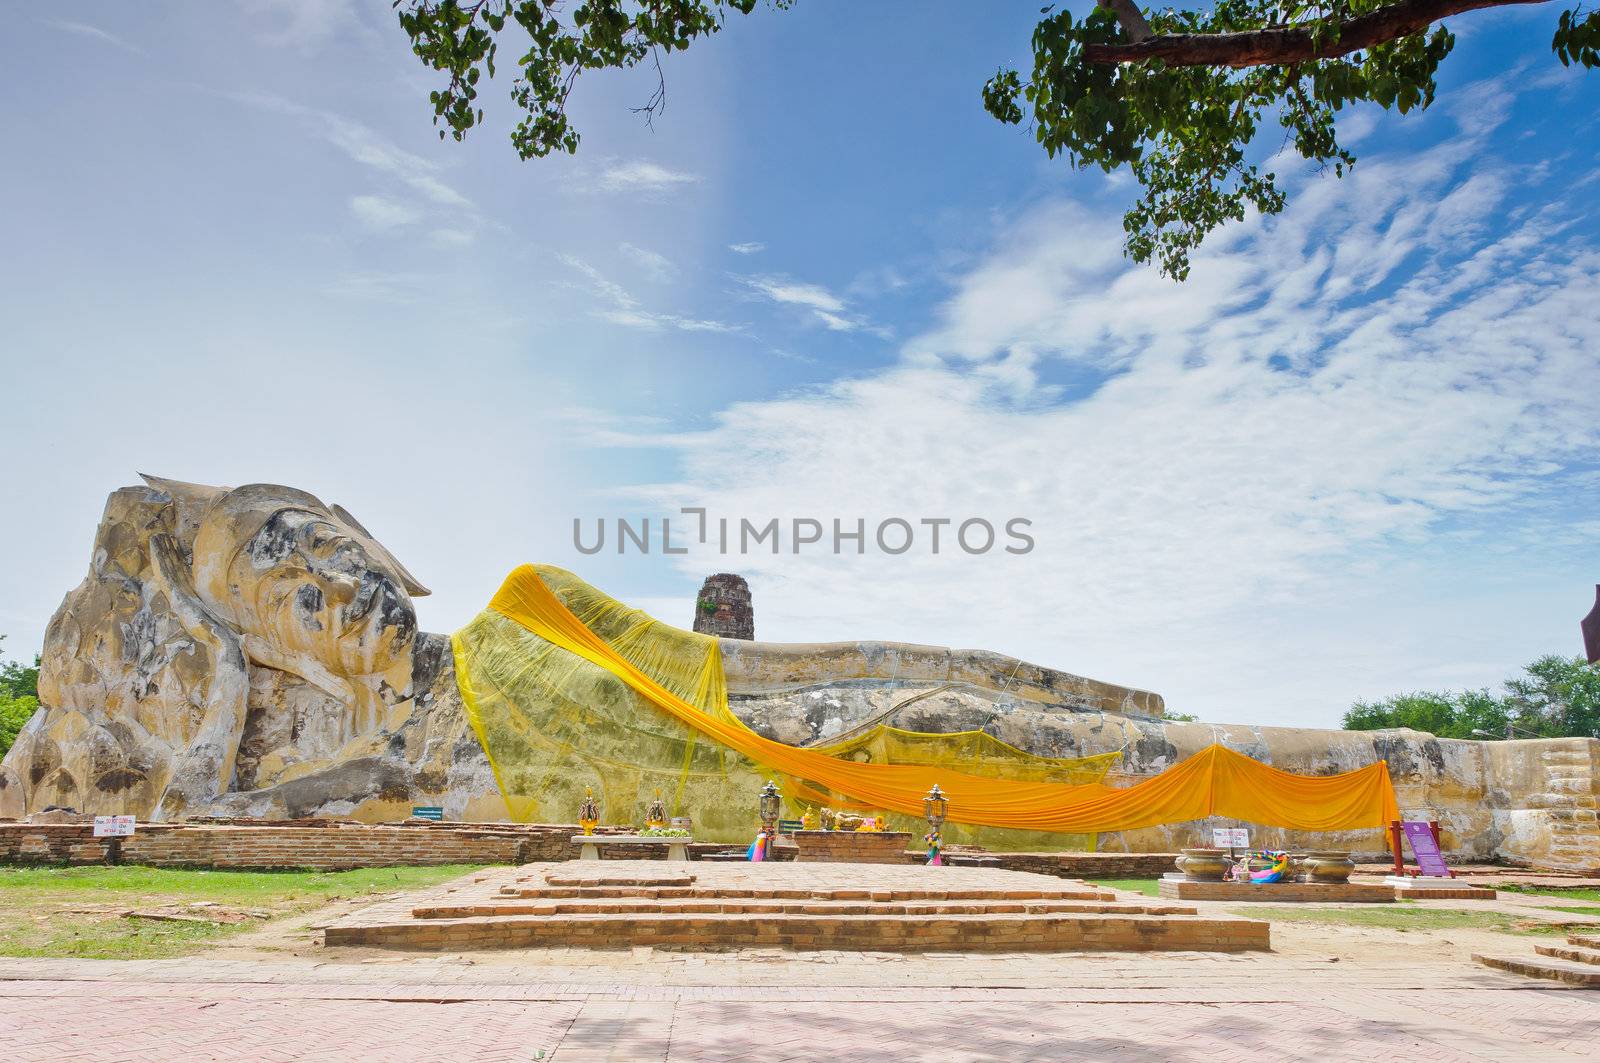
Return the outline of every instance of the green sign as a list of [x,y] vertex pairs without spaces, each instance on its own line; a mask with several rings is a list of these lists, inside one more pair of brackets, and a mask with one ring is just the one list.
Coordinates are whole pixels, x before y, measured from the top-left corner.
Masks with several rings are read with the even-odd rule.
[[803,829],[803,824],[801,820],[786,820],[780,819],[778,825],[780,831],[791,831]]
[[412,818],[418,818],[427,819],[435,821],[442,821],[444,813],[443,807],[433,806],[414,806],[412,810]]

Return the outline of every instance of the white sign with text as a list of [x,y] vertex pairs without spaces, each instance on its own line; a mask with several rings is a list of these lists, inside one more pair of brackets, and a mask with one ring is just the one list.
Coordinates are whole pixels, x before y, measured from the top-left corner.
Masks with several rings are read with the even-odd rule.
[[93,837],[124,837],[133,836],[135,832],[136,817],[129,815],[120,815],[116,816],[95,816],[93,824]]

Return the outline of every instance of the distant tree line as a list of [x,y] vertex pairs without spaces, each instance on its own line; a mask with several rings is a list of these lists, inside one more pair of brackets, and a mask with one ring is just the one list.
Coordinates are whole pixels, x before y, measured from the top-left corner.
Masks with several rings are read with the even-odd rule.
[[[0,662],[0,757],[8,751],[20,730],[38,708],[38,682],[40,659],[36,654],[32,667],[15,662]],[[5,636],[0,636],[1,643]]]
[[1579,737],[1600,738],[1600,668],[1587,664],[1583,658],[1546,655],[1527,665],[1522,674],[1505,680],[1499,693],[1489,689],[1436,692],[1414,692],[1372,702],[1356,702],[1343,716],[1344,728],[1354,730],[1409,728],[1449,738],[1480,739]]

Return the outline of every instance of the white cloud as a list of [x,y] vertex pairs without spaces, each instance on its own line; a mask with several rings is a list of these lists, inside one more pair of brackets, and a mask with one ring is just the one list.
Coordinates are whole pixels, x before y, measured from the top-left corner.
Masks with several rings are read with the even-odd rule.
[[868,322],[862,317],[849,313],[847,302],[821,285],[793,281],[782,277],[760,276],[740,278],[744,284],[752,291],[775,303],[808,309],[811,318],[831,331],[849,331],[869,327]]
[[637,265],[653,280],[663,281],[676,274],[676,266],[665,255],[624,242],[619,247],[619,251]]
[[746,285],[776,302],[807,307],[820,311],[836,313],[845,309],[845,303],[822,286],[788,281],[780,278],[756,277],[746,279]]
[[1480,136],[1491,132],[1508,118],[1517,95],[1516,85],[1524,73],[1520,69],[1507,74],[1504,79],[1486,79],[1456,89],[1448,106],[1449,111],[1456,119],[1463,132],[1472,136]]
[[322,134],[353,160],[394,177],[428,200],[443,207],[466,208],[471,206],[471,201],[436,177],[437,168],[425,159],[401,149],[369,128],[357,122],[324,112],[309,112],[320,120]]
[[[1600,391],[1593,384],[1600,329],[1600,252],[1565,231],[1554,207],[1501,225],[1492,237],[1468,218],[1505,218],[1510,175],[1479,167],[1470,141],[1400,157],[1371,157],[1345,182],[1308,180],[1279,220],[1243,224],[1206,246],[1184,286],[1120,259],[1116,221],[1064,203],[1042,207],[1000,231],[990,252],[959,280],[932,328],[907,344],[902,365],[772,401],[741,403],[723,411],[713,429],[646,440],[681,452],[682,483],[640,490],[663,509],[694,504],[736,518],[1026,518],[1039,545],[1026,557],[796,555],[687,558],[684,572],[735,564],[758,586],[769,639],[892,638],[988,646],[1113,681],[1150,686],[1208,719],[1331,724],[1351,699],[1422,685],[1493,683],[1527,648],[1466,614],[1464,566],[1494,581],[1514,550],[1521,582],[1536,580],[1553,543],[1523,516],[1552,500],[1597,499],[1567,467],[1600,457]],[[752,288],[822,316],[845,308],[826,288],[759,278]]]
[[325,294],[341,298],[377,302],[408,302],[417,298],[427,284],[427,279],[418,274],[374,271],[346,273],[322,288]]
[[559,259],[584,279],[588,289],[608,305],[594,311],[594,316],[616,325],[647,331],[674,329],[678,331],[729,334],[743,332],[742,326],[725,322],[646,310],[626,289],[607,278],[591,265],[573,256],[563,254]]
[[641,160],[612,163],[603,170],[598,181],[598,187],[605,192],[660,193],[699,182],[699,176],[668,169],[655,163]]
[[246,11],[270,27],[257,35],[269,44],[292,47],[304,52],[314,51],[340,33],[357,28],[361,25],[356,0],[248,0]]
[[40,23],[53,29],[99,41],[130,52],[143,54],[143,49],[111,33],[93,25],[76,21],[56,19],[40,19]]
[[257,93],[226,93],[228,97],[257,109],[293,116],[307,121],[315,132],[331,143],[352,160],[396,180],[436,206],[472,213],[473,202],[437,177],[438,167],[427,159],[406,151],[364,124],[337,114],[303,106],[276,95]]
[[728,245],[728,249],[735,253],[743,255],[750,255],[758,253],[764,250],[766,245],[760,242],[742,242]]
[[390,197],[381,195],[359,195],[351,198],[348,206],[361,224],[372,230],[382,232],[389,231],[415,223],[421,219],[422,213],[412,205]]
[[470,230],[454,228],[440,228],[432,231],[429,235],[432,242],[437,246],[449,248],[460,248],[471,244],[475,239],[475,234]]

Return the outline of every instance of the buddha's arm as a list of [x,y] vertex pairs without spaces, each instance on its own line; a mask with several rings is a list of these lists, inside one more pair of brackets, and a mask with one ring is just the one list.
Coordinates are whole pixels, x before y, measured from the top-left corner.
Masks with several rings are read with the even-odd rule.
[[760,694],[829,683],[844,679],[878,679],[917,683],[962,685],[1011,694],[1025,700],[1149,716],[1162,715],[1163,699],[1155,693],[1111,684],[1041,666],[991,651],[948,648],[895,642],[770,643],[722,638],[719,643],[729,693]]
[[210,613],[195,593],[187,571],[170,536],[162,534],[151,537],[151,547],[157,578],[171,608],[188,635],[210,652],[212,663],[202,721],[183,752],[174,758],[172,773],[156,809],[160,819],[176,819],[188,808],[203,806],[225,791],[233,774],[235,760],[246,717],[248,694],[248,672],[242,645],[236,633]]

